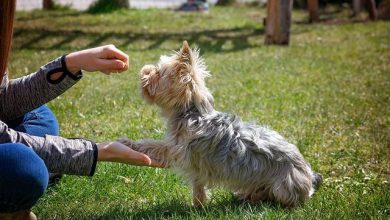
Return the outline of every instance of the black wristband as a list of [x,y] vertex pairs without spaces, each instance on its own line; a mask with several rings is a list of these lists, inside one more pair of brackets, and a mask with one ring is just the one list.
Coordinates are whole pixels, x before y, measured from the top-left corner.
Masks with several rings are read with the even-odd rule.
[[[57,84],[64,80],[66,76],[68,76],[72,79],[76,81],[82,78],[83,75],[81,70],[74,74],[71,73],[68,69],[66,65],[66,61],[65,59],[66,55],[62,55],[60,59],[61,63],[61,67],[53,69],[48,72],[46,76],[49,83],[50,82],[52,84]],[[58,78],[54,80],[52,79],[52,75],[56,74],[58,73],[62,73]]]
[[82,72],[81,70],[77,72],[74,74],[69,71],[67,67],[65,57],[66,59],[67,54],[66,54],[61,57],[61,63],[63,72],[70,77],[75,80],[79,80],[82,76]]
[[97,144],[93,142],[92,142],[94,154],[93,162],[91,170],[89,176],[93,176],[95,172],[96,168],[98,155],[98,151]]

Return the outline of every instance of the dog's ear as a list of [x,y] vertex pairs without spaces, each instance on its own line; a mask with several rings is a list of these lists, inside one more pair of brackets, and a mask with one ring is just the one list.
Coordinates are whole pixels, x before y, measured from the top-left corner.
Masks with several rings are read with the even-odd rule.
[[207,114],[213,111],[214,107],[214,101],[213,97],[206,88],[202,91],[198,91],[198,92],[194,94],[194,104],[196,108],[202,114]]
[[192,99],[193,103],[200,113],[204,114],[209,112],[213,110],[213,98],[212,96],[206,87],[204,81],[204,77],[208,75],[208,72],[205,65],[203,61],[199,56],[199,49],[192,50],[189,45],[187,41],[184,41],[182,47],[178,53],[180,64],[181,69],[180,74],[183,74],[187,76],[185,82],[192,86],[188,87],[192,94]]
[[180,48],[179,56],[180,62],[186,65],[190,65],[189,66],[193,65],[193,56],[192,51],[187,41],[184,41],[181,50]]

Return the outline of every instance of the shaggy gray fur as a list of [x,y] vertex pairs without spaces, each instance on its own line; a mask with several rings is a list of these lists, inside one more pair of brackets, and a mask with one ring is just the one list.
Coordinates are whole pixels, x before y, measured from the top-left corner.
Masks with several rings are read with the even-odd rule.
[[147,139],[136,141],[122,138],[121,142],[135,149],[143,152],[173,168],[193,185],[193,201],[195,205],[202,205],[207,199],[205,188],[222,186],[234,191],[239,198],[254,202],[266,200],[276,201],[287,207],[294,207],[309,198],[321,182],[321,176],[312,171],[310,166],[304,159],[295,145],[288,142],[276,132],[267,128],[251,123],[244,123],[236,116],[214,110],[213,103],[213,98],[205,86],[204,77],[209,74],[197,50],[191,50],[185,41],[180,52],[170,57],[162,57],[157,67],[148,65],[141,70],[141,84],[143,97],[149,102],[159,106],[167,120],[168,132],[165,139],[160,141]]

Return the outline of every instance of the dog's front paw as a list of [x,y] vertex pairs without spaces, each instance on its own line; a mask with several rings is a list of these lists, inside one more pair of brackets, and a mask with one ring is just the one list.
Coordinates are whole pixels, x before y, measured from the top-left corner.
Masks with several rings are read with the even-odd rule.
[[136,145],[135,146],[134,141],[128,138],[121,138],[116,141],[127,146],[133,149]]

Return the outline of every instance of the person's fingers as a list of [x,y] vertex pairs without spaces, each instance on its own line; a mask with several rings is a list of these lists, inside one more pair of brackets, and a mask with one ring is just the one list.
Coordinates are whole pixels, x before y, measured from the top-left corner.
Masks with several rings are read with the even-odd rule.
[[120,50],[116,48],[113,51],[113,53],[114,57],[124,62],[124,63],[128,63],[129,59],[129,56]]
[[133,156],[130,156],[131,160],[131,162],[133,165],[146,166],[162,168],[164,168],[164,165],[156,160],[152,159],[147,155],[143,153],[136,151],[130,148],[131,154]]
[[110,72],[121,72],[127,70],[127,65],[123,61],[115,59],[98,59],[96,65],[98,70],[105,73]]
[[152,163],[152,159],[151,161],[150,157],[143,153],[136,151],[135,151],[130,148],[128,148],[130,152],[129,157],[130,163],[134,165],[146,166],[150,166]]
[[122,72],[128,70],[128,65],[125,64],[124,66],[119,68],[109,69],[111,72]]
[[140,154],[138,158],[138,161],[140,165],[149,166],[152,164],[152,161],[150,157],[145,154],[141,153]]
[[105,58],[118,59],[125,63],[128,63],[129,58],[128,55],[123,52],[115,47],[114,45],[107,45],[103,50],[105,54],[104,55]]

